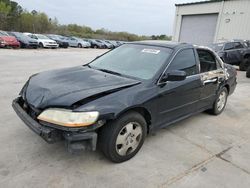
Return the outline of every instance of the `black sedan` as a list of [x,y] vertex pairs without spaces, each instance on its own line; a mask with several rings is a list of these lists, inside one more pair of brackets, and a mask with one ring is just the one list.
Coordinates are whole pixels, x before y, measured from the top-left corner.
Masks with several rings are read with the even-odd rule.
[[9,35],[16,37],[16,39],[20,42],[21,48],[33,48],[37,49],[39,45],[37,40],[31,38],[27,36],[22,33],[18,32],[8,32]]
[[64,48],[68,48],[69,47],[69,43],[68,42],[63,36],[52,34],[47,34],[46,36],[51,39],[55,41],[56,41],[56,43],[60,46],[58,47]]
[[114,162],[122,162],[131,158],[140,150],[147,134],[158,129],[203,111],[207,111],[216,115],[220,114],[225,108],[228,96],[235,91],[236,83],[236,70],[229,65],[224,64],[214,52],[207,48],[185,44],[162,42],[147,41],[125,44],[99,57],[86,65],[49,71],[33,75],[24,86],[19,97],[13,101],[13,108],[19,116],[31,129],[51,144],[63,138],[69,151],[74,152],[84,149],[95,150],[97,143],[107,158]]

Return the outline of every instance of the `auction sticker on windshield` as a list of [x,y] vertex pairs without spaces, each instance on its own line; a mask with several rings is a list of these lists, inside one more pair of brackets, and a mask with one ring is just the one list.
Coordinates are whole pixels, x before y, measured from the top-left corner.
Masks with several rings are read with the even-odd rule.
[[158,54],[160,53],[160,50],[152,49],[143,49],[141,52],[145,53]]

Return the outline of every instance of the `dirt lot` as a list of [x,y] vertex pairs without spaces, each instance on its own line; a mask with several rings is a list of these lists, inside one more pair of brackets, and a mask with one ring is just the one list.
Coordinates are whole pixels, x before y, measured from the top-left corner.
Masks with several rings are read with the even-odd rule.
[[11,102],[17,95],[23,85],[30,75],[45,70],[84,64],[104,52],[104,50],[78,49],[54,50],[8,50],[0,49],[0,112],[1,116],[0,123],[1,132],[0,141],[0,187],[109,187],[174,187],[179,188],[183,187],[194,188],[229,187],[250,188],[250,81],[242,72],[238,72],[238,85],[236,91],[229,99],[224,113],[219,116],[213,116],[203,113],[187,119],[147,137],[146,141],[140,152],[130,161],[120,164],[114,164],[105,159],[101,152],[84,152],[79,155],[70,155],[65,149],[63,143],[49,145],[24,125],[11,108]]

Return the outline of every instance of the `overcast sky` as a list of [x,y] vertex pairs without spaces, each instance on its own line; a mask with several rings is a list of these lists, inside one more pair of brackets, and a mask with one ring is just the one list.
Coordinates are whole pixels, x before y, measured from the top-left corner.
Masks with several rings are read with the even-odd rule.
[[95,29],[104,28],[113,31],[125,31],[142,35],[165,34],[172,35],[175,10],[175,3],[179,3],[200,1],[202,0],[69,0],[65,1],[59,0],[15,0],[24,8],[30,11],[35,10],[47,13],[50,18],[56,17],[59,21],[59,23],[64,24],[76,23],[76,24],[89,26]]

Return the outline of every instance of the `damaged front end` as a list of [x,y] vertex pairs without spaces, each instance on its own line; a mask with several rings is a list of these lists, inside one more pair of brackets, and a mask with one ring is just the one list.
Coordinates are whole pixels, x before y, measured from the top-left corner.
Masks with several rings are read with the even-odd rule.
[[35,108],[25,102],[22,97],[18,97],[13,101],[12,106],[16,113],[25,124],[34,132],[43,138],[47,143],[52,144],[59,141],[65,141],[65,145],[67,149],[70,153],[76,153],[83,150],[89,150],[96,151],[97,135],[96,130],[105,124],[105,120],[99,120],[89,126],[85,127],[86,126],[78,127],[71,127],[63,126],[51,123],[44,121],[38,119],[40,113],[42,113],[41,110]]
[[80,150],[92,150],[92,151],[96,150],[97,134],[94,130],[101,126],[104,122],[92,125],[90,129],[82,128],[68,128],[51,124],[37,120],[37,115],[40,113],[39,110],[34,109],[26,104],[23,99],[20,97],[13,101],[12,106],[16,113],[29,128],[44,139],[47,142],[51,144],[59,141],[64,140],[67,148],[69,152],[74,153]]
[[80,150],[96,150],[97,135],[96,130],[106,123],[106,114],[101,114],[95,109],[88,111],[85,109],[76,111],[77,108],[83,107],[88,103],[93,102],[108,95],[133,86],[138,84],[139,81],[127,78],[125,78],[82,67],[73,67],[75,68],[70,68],[40,73],[32,76],[23,87],[18,98],[13,101],[12,106],[17,114],[29,128],[49,143],[54,143],[64,139],[69,152],[76,152]]

